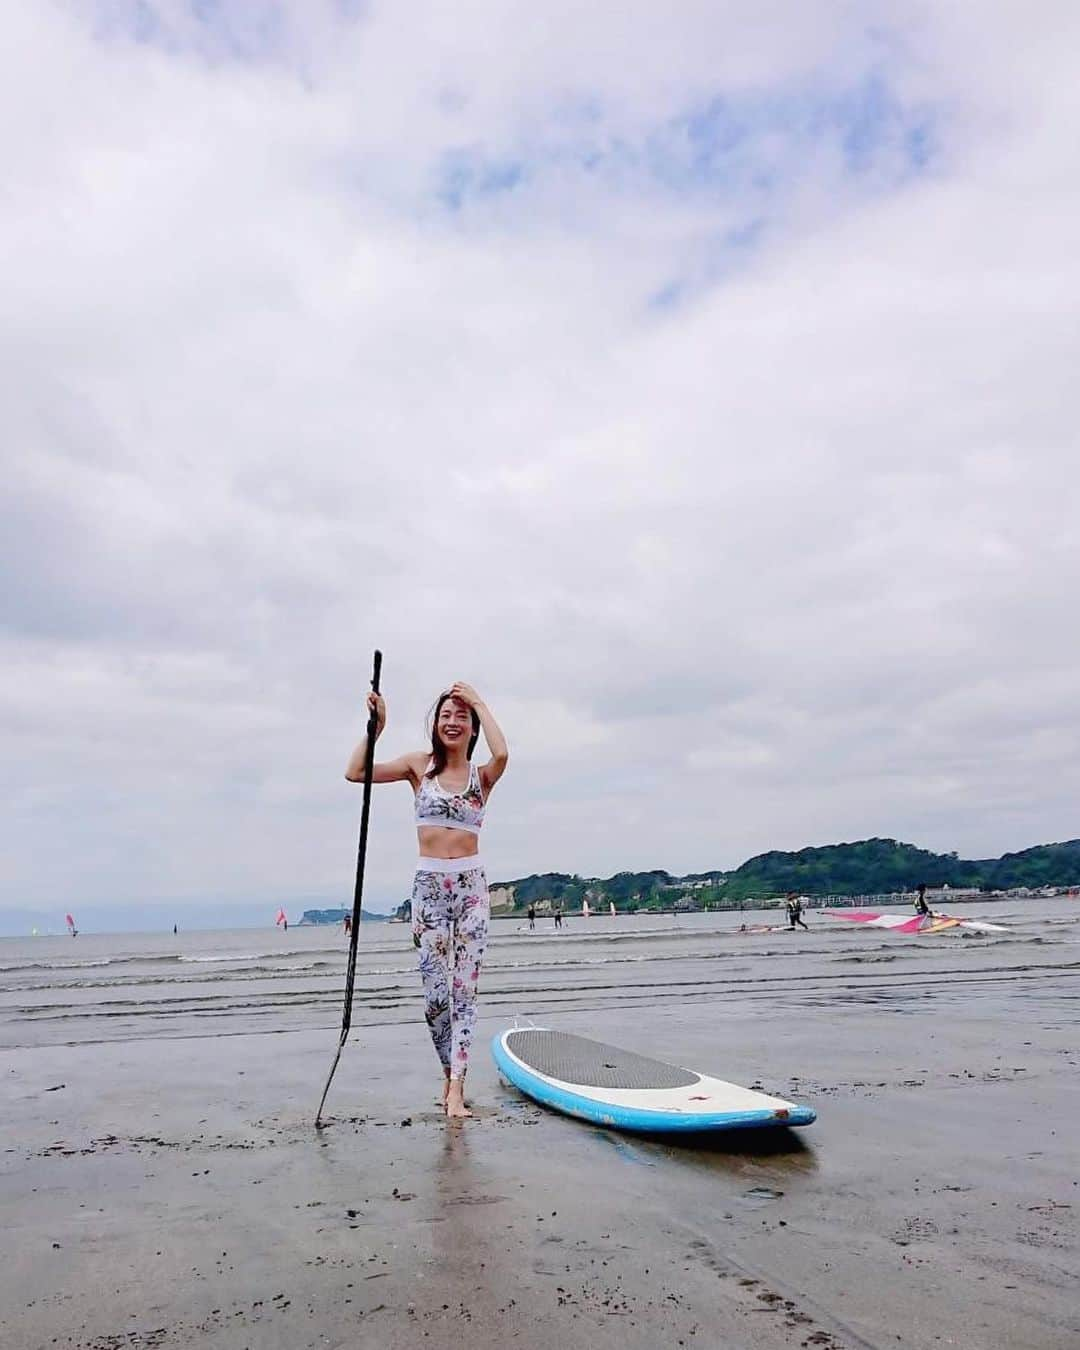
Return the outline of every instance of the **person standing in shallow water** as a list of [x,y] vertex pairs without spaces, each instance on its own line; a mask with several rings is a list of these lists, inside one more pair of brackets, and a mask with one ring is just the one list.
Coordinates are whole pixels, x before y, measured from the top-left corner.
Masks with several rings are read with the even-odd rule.
[[[443,1071],[442,1101],[449,1119],[471,1116],[464,1100],[464,1084],[476,1015],[477,986],[488,933],[490,908],[486,875],[477,844],[489,794],[507,768],[507,742],[492,713],[470,685],[459,682],[438,697],[431,717],[431,747],[373,765],[372,783],[408,781],[414,790],[419,854],[411,901],[413,941],[418,950],[427,1022]],[[367,746],[366,736],[352,753],[345,774],[348,781],[362,784]],[[386,704],[382,695],[368,694],[368,709],[376,714],[376,739],[386,725]],[[471,759],[482,729],[491,757],[478,768]]]
[[918,914],[922,916],[931,916],[932,912],[926,898],[927,885],[924,883],[920,883],[917,888],[917,894],[913,903]]

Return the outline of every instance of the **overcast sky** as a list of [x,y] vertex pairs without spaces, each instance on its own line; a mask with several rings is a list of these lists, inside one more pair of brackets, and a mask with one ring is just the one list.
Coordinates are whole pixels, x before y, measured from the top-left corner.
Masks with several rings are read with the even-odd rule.
[[[385,650],[386,754],[421,747],[426,708],[454,678],[473,682],[506,728],[512,766],[492,799],[483,845],[493,879],[544,871],[727,868],[758,852],[885,834],[974,857],[1080,835],[1078,316],[1080,312],[1080,9],[1068,1],[951,6],[920,0],[666,0],[416,3],[399,0],[43,0],[5,8],[0,78],[3,519],[1,907],[53,909],[314,897],[350,897],[361,790],[343,782],[376,644]],[[369,868],[370,903],[384,909],[408,893],[415,847],[407,787],[377,790]]]

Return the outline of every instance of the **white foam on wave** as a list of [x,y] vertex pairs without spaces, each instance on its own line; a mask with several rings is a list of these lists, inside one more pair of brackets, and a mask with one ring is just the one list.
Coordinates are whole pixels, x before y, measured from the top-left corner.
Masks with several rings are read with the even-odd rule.
[[84,960],[65,960],[61,959],[42,962],[14,963],[7,965],[0,965],[0,973],[6,973],[36,969],[45,970],[53,970],[76,969],[107,966],[115,963],[109,958]]
[[227,955],[213,955],[195,956],[181,955],[178,960],[183,963],[208,963],[237,962],[275,957],[279,957],[281,953],[232,953]]

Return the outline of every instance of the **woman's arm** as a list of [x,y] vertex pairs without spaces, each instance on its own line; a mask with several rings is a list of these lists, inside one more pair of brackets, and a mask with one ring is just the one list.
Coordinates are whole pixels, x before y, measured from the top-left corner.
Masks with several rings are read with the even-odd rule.
[[502,776],[508,764],[508,749],[505,737],[489,708],[479,697],[472,687],[462,682],[456,682],[450,691],[453,696],[461,699],[476,711],[491,757],[487,763],[480,767],[481,786],[486,795]]
[[[396,759],[373,765],[372,783],[383,783],[401,781],[409,781],[416,788],[419,780],[418,761],[424,758],[423,752],[415,752],[401,756]],[[366,734],[351,754],[345,772],[345,777],[349,782],[363,783],[365,778],[365,766],[368,742]],[[370,692],[367,697],[367,709],[376,713],[375,740],[381,735],[386,723],[386,705],[382,696]]]

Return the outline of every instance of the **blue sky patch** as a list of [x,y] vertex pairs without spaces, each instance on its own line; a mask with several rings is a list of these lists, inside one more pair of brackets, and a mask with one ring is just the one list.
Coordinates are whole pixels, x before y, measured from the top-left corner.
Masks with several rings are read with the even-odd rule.
[[96,0],[94,7],[94,32],[99,41],[126,40],[158,48],[171,53],[194,52],[211,61],[229,60],[244,64],[288,58],[290,51],[289,27],[280,0],[237,3],[233,0],[188,0],[177,8],[164,6],[152,0]]
[[523,182],[526,172],[524,164],[518,159],[487,159],[480,150],[458,149],[443,155],[437,171],[436,197],[450,211],[458,211],[468,202],[476,202],[512,192]]
[[597,112],[595,101],[580,99],[591,115],[568,120],[565,107],[510,144],[490,149],[482,144],[444,154],[435,175],[435,195],[446,209],[458,212],[465,206],[512,191],[554,169],[607,178],[624,190],[661,193],[729,204],[746,200],[757,214],[762,202],[785,196],[829,149],[852,180],[879,180],[881,185],[898,184],[925,169],[937,147],[936,123],[930,108],[905,106],[879,72],[841,90],[801,89],[734,99],[720,94],[632,138]]

